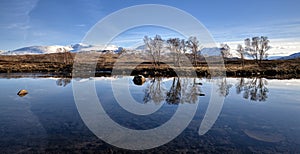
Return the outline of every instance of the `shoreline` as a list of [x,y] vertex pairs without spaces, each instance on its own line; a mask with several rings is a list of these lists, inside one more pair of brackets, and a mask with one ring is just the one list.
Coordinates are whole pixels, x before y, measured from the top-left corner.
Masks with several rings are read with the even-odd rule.
[[[73,61],[75,54],[73,53],[54,53],[56,54],[38,55],[20,55],[8,56],[0,55],[0,74],[30,73],[35,74],[56,74],[60,76],[72,77]],[[208,77],[212,76],[213,71],[209,70],[206,62],[200,58],[198,62],[199,66],[197,67],[187,67],[179,68],[183,71],[176,72],[166,64],[162,63],[158,68],[154,68],[151,62],[145,62],[141,61],[139,65],[135,66],[129,62],[124,62],[121,68],[113,68],[115,62],[119,55],[115,54],[99,54],[97,57],[97,63],[95,72],[95,76],[124,75],[134,75],[155,76],[175,77],[179,72],[179,76],[189,76],[193,71],[196,72],[198,77]],[[300,59],[294,59],[292,60],[264,60],[261,64],[257,64],[252,60],[245,60],[245,65],[243,69],[240,60],[225,60],[226,77],[255,77],[274,78],[281,79],[300,78]]]

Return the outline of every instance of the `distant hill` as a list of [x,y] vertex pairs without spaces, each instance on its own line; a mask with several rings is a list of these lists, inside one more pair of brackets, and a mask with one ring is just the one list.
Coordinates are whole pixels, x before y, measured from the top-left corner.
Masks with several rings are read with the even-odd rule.
[[300,52],[292,54],[291,55],[279,58],[279,60],[284,60],[295,59],[300,58]]
[[[77,43],[79,44],[75,44],[66,46],[55,45],[49,46],[32,46],[20,48],[15,50],[7,51],[1,51],[0,49],[0,55],[26,55],[47,54],[56,53],[69,52],[74,52],[72,53],[90,51],[102,52],[107,53],[105,52],[116,53],[121,52],[123,48],[115,45],[110,45],[106,46],[102,45],[90,45],[81,43]],[[201,49],[201,55],[206,56],[219,56],[220,52],[219,48],[215,47],[213,48],[205,48]],[[280,56],[271,56],[266,59],[270,60],[284,60],[300,58],[300,52],[287,56],[284,57]],[[129,51],[136,52],[140,52],[144,50],[145,46],[146,45],[141,45],[134,49],[127,50]],[[231,54],[233,55],[226,59],[230,60],[238,60],[237,55],[235,54]],[[246,55],[244,59],[251,59],[250,57]],[[190,53],[192,52],[188,50],[186,53]]]
[[267,59],[270,60],[276,60],[282,58],[284,56],[268,56]]

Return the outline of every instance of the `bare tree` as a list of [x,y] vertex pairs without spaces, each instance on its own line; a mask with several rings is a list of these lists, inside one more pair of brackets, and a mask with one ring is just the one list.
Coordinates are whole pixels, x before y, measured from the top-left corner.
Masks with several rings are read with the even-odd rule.
[[223,59],[227,58],[231,56],[230,49],[230,47],[226,44],[221,44],[220,47],[221,45],[220,51]]
[[251,57],[257,61],[258,61],[258,58],[257,49],[258,51],[257,46],[257,37],[253,37],[255,38],[252,38],[252,43],[250,39],[250,38],[245,39],[244,41],[245,45],[245,49]]
[[193,62],[196,67],[197,65],[197,55],[199,52],[199,55],[201,50],[199,49],[201,48],[198,40],[197,37],[193,36],[191,36],[186,43],[187,43],[187,47],[191,49],[193,56]]
[[182,49],[182,54],[184,54],[185,55],[188,48],[187,45],[186,41],[183,39],[180,41],[181,51]]
[[239,53],[239,56],[241,60],[242,67],[244,68],[244,61],[245,51],[242,45],[240,44],[238,44],[237,47],[236,51]]
[[[185,46],[186,45],[181,43],[183,42],[178,38],[171,38],[167,40],[168,47],[171,52],[173,52],[174,56],[174,66],[180,66],[180,62],[181,52]],[[184,43],[184,40],[183,41]]]
[[253,37],[250,41],[250,38],[248,38],[244,40],[245,44],[245,50],[256,60],[257,64],[258,62],[261,63],[261,61],[265,58],[267,58],[267,54],[266,52],[270,49],[269,42],[268,38],[264,36],[260,36],[262,37]]
[[149,36],[146,36],[144,37],[145,49],[149,51],[154,63],[154,67],[160,66],[160,62],[161,54],[163,47],[163,42],[164,42],[161,37],[162,36],[156,35],[153,39],[148,37]]
[[267,58],[268,54],[266,53],[271,47],[269,46],[269,42],[271,42],[267,39],[269,38],[265,36],[261,36],[260,40],[260,44],[259,57],[260,62],[265,58]]
[[183,53],[185,54],[187,50],[187,45],[185,40],[183,39],[182,38],[181,42],[180,42]]

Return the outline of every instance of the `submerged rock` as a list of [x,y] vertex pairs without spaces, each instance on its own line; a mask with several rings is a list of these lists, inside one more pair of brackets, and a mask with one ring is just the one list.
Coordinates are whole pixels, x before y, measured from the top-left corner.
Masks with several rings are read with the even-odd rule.
[[138,85],[142,85],[146,80],[147,79],[143,76],[141,75],[138,75],[134,76],[133,80],[134,84]]
[[199,96],[205,96],[205,94],[201,93],[196,94]]
[[28,94],[28,91],[24,89],[20,90],[17,94],[18,96],[22,97]]

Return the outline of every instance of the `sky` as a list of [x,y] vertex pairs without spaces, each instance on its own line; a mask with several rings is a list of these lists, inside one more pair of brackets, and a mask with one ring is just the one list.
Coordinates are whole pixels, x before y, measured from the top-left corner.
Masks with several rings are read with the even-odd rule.
[[[202,1],[196,0],[182,1],[176,0],[172,1],[150,0],[67,0],[0,0],[0,50],[13,50],[24,46],[43,45],[67,45],[80,43],[93,26],[98,22],[114,12],[127,7],[143,4],[160,4],[175,7],[193,16],[205,26],[217,43],[227,43],[235,48],[237,43],[242,43],[245,38],[257,36],[268,36],[275,55],[286,55],[295,52],[300,52],[300,13],[299,8],[300,4],[300,0],[267,0],[263,1],[259,0],[246,1],[236,0],[216,0]],[[115,39],[116,45],[128,47],[132,47],[139,45],[139,41],[142,41],[144,35],[166,34],[162,37],[173,37],[171,31],[155,27],[146,27],[133,29],[123,33]],[[124,19],[123,23],[131,19]],[[143,16],[142,12],[138,13]]]

